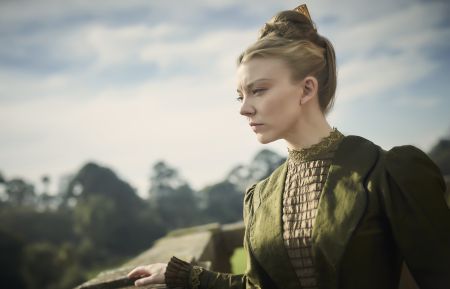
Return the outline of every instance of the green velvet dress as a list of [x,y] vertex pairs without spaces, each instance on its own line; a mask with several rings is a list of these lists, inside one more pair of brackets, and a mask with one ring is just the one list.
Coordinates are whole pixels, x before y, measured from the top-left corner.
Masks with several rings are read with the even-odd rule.
[[[445,201],[445,183],[437,166],[420,150],[412,146],[402,146],[386,151],[366,139],[355,136],[346,136],[340,143],[333,156],[320,197],[311,238],[312,256],[316,273],[317,287],[323,289],[381,289],[397,289],[402,263],[406,264],[421,289],[450,289],[450,211]],[[166,282],[169,288],[272,288],[287,289],[302,288],[283,240],[282,202],[287,170],[287,162],[279,167],[267,178],[250,187],[245,193],[244,208],[245,237],[243,242],[247,259],[247,268],[245,274],[234,274],[213,272],[187,263],[174,257],[169,262],[166,274]]]

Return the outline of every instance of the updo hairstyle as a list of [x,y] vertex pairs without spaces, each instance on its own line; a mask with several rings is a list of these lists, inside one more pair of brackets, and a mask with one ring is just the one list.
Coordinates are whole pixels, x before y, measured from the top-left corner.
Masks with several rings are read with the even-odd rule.
[[238,65],[246,62],[253,58],[259,57],[266,58],[274,57],[284,60],[291,70],[293,81],[301,80],[308,76],[314,76],[318,81],[318,91],[319,103],[321,110],[324,114],[328,113],[333,105],[337,82],[335,52],[331,42],[326,38],[318,34],[312,22],[304,15],[296,11],[289,10],[280,12],[267,22],[261,30],[260,35],[257,41],[243,52],[238,58]]

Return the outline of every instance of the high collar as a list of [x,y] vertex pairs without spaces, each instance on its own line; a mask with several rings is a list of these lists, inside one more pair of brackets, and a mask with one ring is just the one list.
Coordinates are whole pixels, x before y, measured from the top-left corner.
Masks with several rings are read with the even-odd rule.
[[309,147],[298,150],[288,148],[288,155],[289,161],[294,162],[292,163],[298,164],[306,161],[311,160],[317,159],[331,151],[335,150],[344,137],[345,136],[334,127],[328,136],[324,137],[317,143]]

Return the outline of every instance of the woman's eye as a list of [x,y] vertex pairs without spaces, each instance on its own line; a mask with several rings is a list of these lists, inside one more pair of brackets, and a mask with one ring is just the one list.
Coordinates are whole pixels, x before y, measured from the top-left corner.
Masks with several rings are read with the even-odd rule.
[[268,89],[262,88],[257,88],[259,89],[255,89],[251,92],[254,94],[262,93],[263,92],[267,90]]
[[235,99],[239,102],[242,102],[243,101],[243,97],[241,96],[240,96]]

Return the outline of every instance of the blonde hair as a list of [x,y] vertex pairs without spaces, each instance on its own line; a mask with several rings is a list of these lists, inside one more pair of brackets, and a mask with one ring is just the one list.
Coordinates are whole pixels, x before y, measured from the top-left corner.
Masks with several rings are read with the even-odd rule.
[[284,60],[291,69],[293,80],[300,80],[308,76],[314,76],[318,81],[319,87],[318,91],[319,103],[321,109],[324,114],[330,111],[333,105],[337,82],[336,62],[334,49],[330,41],[326,38],[318,34],[312,22],[302,14],[295,11],[283,11],[274,16],[262,29],[258,40],[244,51],[238,58],[238,65],[246,62],[253,58],[258,57],[267,58],[274,57]]

